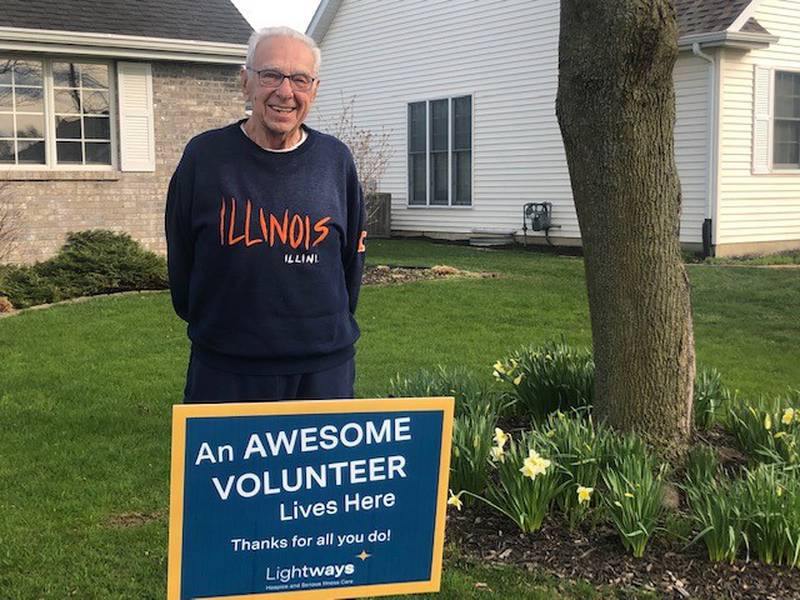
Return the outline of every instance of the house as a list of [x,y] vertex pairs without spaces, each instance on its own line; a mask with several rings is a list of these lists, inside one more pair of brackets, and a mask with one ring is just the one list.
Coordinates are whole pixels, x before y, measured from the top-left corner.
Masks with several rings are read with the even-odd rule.
[[[551,202],[554,226],[549,237],[557,244],[579,245],[580,234],[572,200],[568,170],[555,113],[560,0],[408,0],[391,4],[377,0],[322,0],[307,32],[319,42],[323,56],[320,88],[312,121],[322,126],[335,119],[343,101],[353,98],[358,127],[391,133],[392,157],[379,189],[392,194],[392,227],[394,234],[466,239],[488,231],[522,234],[522,205],[529,202]],[[798,0],[675,0],[680,30],[680,54],[674,72],[677,101],[676,152],[683,193],[680,239],[686,246],[722,255],[780,251],[800,247],[800,7]]]
[[226,124],[244,115],[244,103],[239,89],[238,72],[246,57],[246,43],[252,30],[229,0],[141,0],[134,2],[116,0],[3,0],[0,16],[0,203],[15,214],[20,243],[10,262],[31,262],[49,257],[60,248],[68,232],[97,228],[125,231],[154,251],[165,252],[163,217],[166,187],[186,141],[201,131]]

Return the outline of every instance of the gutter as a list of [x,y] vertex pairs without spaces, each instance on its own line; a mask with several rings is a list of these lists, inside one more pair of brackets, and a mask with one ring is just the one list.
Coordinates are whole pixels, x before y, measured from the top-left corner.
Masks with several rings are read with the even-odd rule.
[[712,214],[716,192],[714,185],[718,159],[716,148],[716,141],[718,126],[716,82],[716,62],[714,56],[702,52],[700,42],[693,42],[692,47],[692,53],[710,64],[707,144],[707,155],[709,159],[706,180],[706,199],[705,216],[702,229],[703,251],[704,258],[712,255],[714,241],[712,233],[713,221]]
[[158,60],[175,60],[193,62],[225,64],[243,64],[246,56],[247,45],[217,42],[109,34],[4,27],[0,27],[0,50],[7,51],[33,52],[79,56],[100,56],[118,58]]
[[693,49],[695,44],[701,44],[707,48],[721,46],[744,49],[754,49],[765,48],[778,42],[780,38],[771,34],[765,33],[735,32],[727,31],[718,31],[709,33],[693,34],[681,37],[678,41],[679,49],[684,50]]

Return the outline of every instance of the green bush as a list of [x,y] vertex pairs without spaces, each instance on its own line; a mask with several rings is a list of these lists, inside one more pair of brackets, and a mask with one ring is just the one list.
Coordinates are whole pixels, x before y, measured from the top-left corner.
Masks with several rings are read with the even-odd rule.
[[603,498],[609,518],[618,531],[622,543],[637,559],[642,557],[648,542],[654,533],[663,509],[663,501],[665,467],[646,455],[633,454],[619,457],[614,462],[614,466],[603,472],[602,476],[606,489]]
[[591,505],[600,476],[607,444],[605,440],[611,434],[609,430],[601,425],[595,425],[587,409],[582,409],[566,414],[560,411],[550,415],[545,423],[540,428],[544,436],[550,439],[556,450],[556,461],[561,473],[564,490],[556,499],[556,504],[566,517],[571,528],[584,519]]
[[785,469],[779,464],[770,465],[758,465],[753,471],[748,471],[743,482],[743,499],[747,521],[746,528],[750,548],[760,561],[766,564],[785,564],[796,567],[800,561],[800,476],[796,469]]
[[699,369],[694,384],[694,415],[696,427],[700,429],[709,429],[716,421],[719,410],[730,403],[731,397],[729,389],[723,384],[721,374],[715,369]]
[[2,282],[2,290],[16,308],[20,308],[78,297],[124,291],[162,289],[168,288],[165,258],[145,250],[128,235],[101,230],[92,230],[69,234],[66,242],[57,255],[50,259],[31,266],[12,268],[6,272]]
[[798,411],[798,393],[783,398],[762,399],[758,408],[740,401],[730,404],[726,426],[735,437],[741,447],[753,460],[763,463],[785,463],[794,465],[800,462],[800,433],[798,432],[800,415]]
[[515,399],[515,413],[529,417],[536,421],[543,421],[549,414],[559,410],[564,411],[591,405],[593,398],[594,377],[595,369],[592,354],[589,349],[575,349],[562,342],[548,342],[538,347],[529,347],[518,350],[505,359],[498,361],[494,366],[495,377],[511,385],[511,394]]
[[558,468],[554,461],[556,450],[550,439],[536,431],[525,434],[518,441],[511,437],[508,442],[508,447],[502,459],[494,463],[497,470],[496,477],[490,479],[487,498],[481,498],[514,521],[523,532],[530,533],[539,529],[555,498],[562,493],[565,487]]
[[390,397],[422,397],[453,396],[455,400],[455,413],[457,417],[466,414],[488,412],[497,416],[503,414],[511,399],[498,392],[489,382],[481,380],[472,372],[463,367],[450,367],[438,366],[432,369],[423,369],[409,375],[398,375],[390,380],[389,393]]
[[486,382],[481,381],[472,373],[462,367],[445,367],[439,366],[431,370],[422,370],[410,375],[397,376],[390,381],[390,397],[416,397],[453,396],[455,400],[455,412],[450,477],[450,489],[456,492],[466,491],[475,494],[482,493],[487,487],[489,460],[495,425],[499,417],[505,409],[507,400]]
[[694,447],[689,456],[685,485],[680,486],[686,494],[690,515],[699,532],[689,545],[701,540],[705,543],[710,561],[727,561],[732,563],[740,552],[740,548],[749,542],[745,531],[746,517],[743,511],[742,481],[729,479],[726,475],[719,476],[719,466],[716,454],[712,448],[705,445]]

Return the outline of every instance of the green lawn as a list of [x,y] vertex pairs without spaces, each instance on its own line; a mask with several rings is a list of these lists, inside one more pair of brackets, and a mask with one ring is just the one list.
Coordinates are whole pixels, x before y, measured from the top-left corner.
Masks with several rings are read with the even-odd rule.
[[[162,598],[165,589],[170,405],[180,401],[188,351],[183,324],[172,314],[168,293],[102,298],[0,319],[0,540],[0,597],[7,599],[59,598]],[[390,376],[434,364],[464,364],[490,376],[493,361],[522,343],[537,343],[562,336],[570,343],[588,345],[590,338],[582,260],[517,251],[492,251],[411,241],[372,242],[369,262],[410,265],[441,264],[500,273],[501,278],[430,281],[394,286],[364,287],[358,314],[364,335],[359,343],[357,391],[360,397],[385,395]],[[699,363],[720,369],[728,383],[748,396],[781,393],[800,384],[800,272],[791,269],[727,268],[690,265]],[[586,598],[615,596],[586,586],[563,586],[551,580],[512,571],[478,568],[452,555],[448,560],[442,598]],[[133,513],[145,516],[133,525],[119,523],[118,516]],[[491,591],[474,585],[485,582]]]

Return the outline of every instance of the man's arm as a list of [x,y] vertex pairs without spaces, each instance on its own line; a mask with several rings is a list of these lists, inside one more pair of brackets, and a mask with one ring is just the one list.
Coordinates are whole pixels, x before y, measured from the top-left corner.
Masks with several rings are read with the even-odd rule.
[[363,193],[357,177],[355,166],[353,164],[348,177],[347,190],[348,222],[347,227],[347,244],[344,250],[343,260],[345,281],[349,297],[349,309],[351,314],[355,314],[362,280],[365,254],[366,222],[366,214]]
[[194,245],[191,227],[191,216],[194,170],[191,158],[185,152],[170,181],[166,202],[165,221],[168,271],[170,288],[174,310],[183,320],[188,321],[189,293],[189,285],[194,255]]

